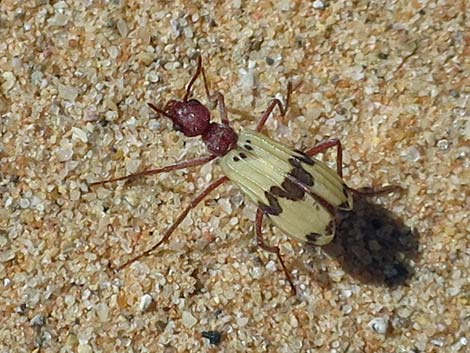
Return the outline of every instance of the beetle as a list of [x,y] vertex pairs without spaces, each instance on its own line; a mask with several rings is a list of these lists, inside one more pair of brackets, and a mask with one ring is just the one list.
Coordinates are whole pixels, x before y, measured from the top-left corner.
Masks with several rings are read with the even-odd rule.
[[[175,230],[188,214],[193,209],[210,193],[229,180],[233,182],[258,206],[255,221],[255,229],[257,244],[266,251],[276,254],[294,294],[296,290],[291,276],[280,253],[280,247],[269,245],[265,242],[262,231],[263,218],[267,217],[278,227],[288,235],[297,240],[319,246],[327,244],[334,238],[336,225],[339,221],[341,212],[353,210],[353,194],[373,195],[391,192],[401,188],[394,185],[375,190],[371,189],[357,190],[348,187],[342,178],[342,146],[340,141],[335,138],[324,141],[304,152],[290,148],[260,133],[273,110],[278,107],[283,117],[286,113],[290,96],[293,89],[291,82],[288,86],[285,105],[278,99],[273,99],[253,130],[244,130],[237,134],[230,125],[223,94],[218,91],[210,92],[201,56],[197,56],[197,70],[189,81],[183,100],[169,100],[162,109],[151,103],[147,104],[158,114],[170,119],[173,123],[173,128],[182,133],[187,137],[201,137],[210,153],[208,156],[180,162],[167,166],[124,176],[91,183],[92,186],[203,165],[217,159],[224,175],[210,184],[190,202],[156,244],[115,268],[121,269],[149,254],[169,239]],[[221,123],[212,121],[209,109],[196,99],[190,98],[193,86],[199,76],[203,78],[205,91],[210,102],[216,103],[221,119]],[[324,163],[312,157],[331,148],[336,148],[336,171],[330,168]]]

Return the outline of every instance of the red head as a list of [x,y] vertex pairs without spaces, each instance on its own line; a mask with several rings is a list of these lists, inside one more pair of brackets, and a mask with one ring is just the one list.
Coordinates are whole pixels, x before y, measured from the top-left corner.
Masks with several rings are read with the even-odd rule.
[[192,137],[201,135],[208,129],[210,122],[210,113],[208,109],[197,100],[193,99],[185,101],[170,100],[165,106],[164,110],[166,114],[164,114],[172,120],[175,130],[180,131],[187,137]]

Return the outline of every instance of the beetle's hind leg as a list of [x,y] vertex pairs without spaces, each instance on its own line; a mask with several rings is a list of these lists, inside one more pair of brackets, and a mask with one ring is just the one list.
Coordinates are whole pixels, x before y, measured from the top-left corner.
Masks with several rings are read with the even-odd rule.
[[357,189],[347,188],[353,193],[362,196],[378,196],[397,192],[399,193],[404,191],[406,189],[399,185],[387,185],[387,186],[376,188],[368,187],[364,187]]
[[[315,155],[319,153],[322,153],[329,149],[329,148],[336,147],[337,149],[336,161],[337,173],[341,178],[343,177],[342,168],[342,153],[343,149],[340,140],[336,138],[334,138],[319,143],[305,152],[310,157]],[[393,192],[400,192],[404,190],[404,188],[398,185],[390,185],[378,188],[364,187],[359,189],[355,189],[347,187],[348,190],[357,195],[366,196],[375,196],[387,194]]]

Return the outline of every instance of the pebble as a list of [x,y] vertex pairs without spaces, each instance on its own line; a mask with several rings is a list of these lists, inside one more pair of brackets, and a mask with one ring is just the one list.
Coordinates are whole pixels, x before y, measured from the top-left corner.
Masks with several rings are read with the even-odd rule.
[[66,100],[71,101],[75,101],[78,95],[78,91],[76,88],[69,86],[61,84],[59,84],[58,87],[58,92],[60,97]]
[[182,316],[182,322],[185,327],[189,329],[193,327],[197,322],[197,319],[193,316],[191,312],[187,311],[183,311]]
[[247,317],[238,317],[236,321],[238,326],[241,327],[243,327],[247,325],[249,321],[249,318]]
[[90,345],[88,344],[79,344],[77,351],[79,353],[92,353],[92,349]]
[[49,19],[48,22],[51,26],[65,26],[69,20],[69,18],[68,16],[64,14],[59,13]]
[[325,7],[324,3],[322,2],[324,1],[316,0],[312,3],[313,8],[318,9],[324,9]]
[[387,332],[388,324],[388,319],[379,317],[380,318],[375,318],[368,323],[368,326],[374,330],[376,332],[380,334],[384,334]]
[[117,28],[119,32],[122,37],[126,37],[129,31],[128,26],[126,21],[122,19],[119,19],[117,22]]
[[12,250],[6,250],[4,251],[0,251],[0,263],[4,263],[9,261],[15,258],[16,257],[16,253]]
[[37,314],[31,319],[30,324],[32,326],[43,326],[45,322],[45,319],[43,315],[41,314]]
[[421,155],[418,149],[414,146],[410,146],[400,153],[400,154],[402,157],[410,162],[416,162],[420,160],[421,159]]
[[12,72],[6,71],[8,72],[4,72],[2,75],[4,81],[1,86],[3,91],[6,92],[10,90],[14,86],[16,82],[16,78],[14,74]]
[[448,149],[449,147],[449,141],[446,139],[442,139],[437,142],[437,146],[440,150],[444,150],[443,151]]
[[109,309],[107,304],[103,302],[101,302],[96,305],[95,309],[99,319],[101,322],[105,322],[108,321],[109,317]]
[[265,266],[265,267],[268,271],[275,272],[277,270],[276,265],[276,263],[274,261],[270,260]]
[[73,155],[73,147],[69,142],[65,142],[59,149],[57,152],[57,159],[61,162],[65,162],[71,159]]
[[75,127],[72,127],[72,139],[74,140],[78,140],[84,143],[87,143],[88,141],[87,133],[83,130],[79,128]]
[[30,207],[30,200],[28,199],[23,198],[21,199],[20,200],[19,204],[21,208],[25,209]]
[[139,310],[143,312],[144,311],[149,307],[153,300],[152,296],[148,294],[144,294],[141,298],[139,304]]

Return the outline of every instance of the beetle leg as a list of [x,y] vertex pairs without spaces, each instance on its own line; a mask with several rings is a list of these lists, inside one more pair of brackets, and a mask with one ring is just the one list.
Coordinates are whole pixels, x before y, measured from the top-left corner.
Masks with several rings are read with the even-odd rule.
[[116,267],[115,269],[120,270],[136,261],[140,258],[148,255],[152,252],[162,244],[167,241],[172,234],[179,225],[185,218],[191,210],[195,208],[200,202],[214,190],[228,180],[228,178],[224,176],[215,181],[208,186],[195,198],[191,202],[179,215],[173,224],[168,228],[164,234],[161,240],[150,248],[146,250],[137,256]]
[[276,254],[281,264],[286,275],[288,281],[295,296],[296,294],[296,289],[294,285],[290,274],[286,267],[284,262],[281,256],[279,247],[275,246],[270,246],[266,244],[263,238],[262,233],[262,222],[264,214],[262,210],[258,207],[256,215],[256,233],[257,243],[259,247],[268,252]]
[[365,187],[358,189],[353,189],[348,187],[349,190],[356,194],[364,196],[371,196],[382,195],[394,192],[401,192],[405,190],[404,188],[399,185],[388,185],[383,187],[377,188]]
[[289,107],[290,97],[292,92],[298,88],[303,82],[298,82],[293,88],[292,82],[288,81],[286,98],[285,101],[285,105],[283,105],[279,99],[273,99],[264,113],[257,124],[256,129],[257,133],[261,131],[270,115],[276,106],[277,105],[281,111],[281,115],[283,118],[286,114]]
[[270,103],[268,107],[258,122],[256,127],[256,131],[259,132],[261,131],[270,115],[276,106],[278,106],[281,112],[281,116],[285,116],[285,115],[287,111],[291,92],[292,92],[292,84],[289,80],[287,89],[286,102],[285,107],[279,99],[273,99]]
[[210,92],[207,79],[206,77],[204,68],[201,69],[201,70],[204,83],[204,87],[209,101],[211,102],[215,102],[218,108],[222,123],[225,125],[229,125],[229,121],[226,107],[223,94],[219,91],[215,91],[211,93]]
[[146,176],[161,173],[197,166],[205,164],[218,157],[214,155],[210,155],[210,156],[199,158],[181,162],[167,166],[155,169],[145,170],[145,171],[121,177],[104,180],[96,182],[90,183],[90,186],[94,186],[117,181],[129,179],[134,179],[142,176]]
[[225,125],[229,125],[227,110],[225,104],[224,97],[222,93],[218,91],[211,93],[210,92],[204,68],[202,65],[202,59],[200,55],[198,55],[197,60],[197,68],[195,73],[189,82],[187,87],[186,92],[182,100],[186,102],[191,94],[192,86],[201,73],[203,78],[204,83],[204,87],[209,101],[211,102],[215,102],[218,108],[222,123]]
[[333,147],[337,147],[337,154],[336,159],[337,169],[337,173],[342,179],[342,146],[340,140],[336,138],[335,138],[324,141],[323,141],[306,151],[307,156],[313,156],[319,153],[325,152],[328,149]]
[[281,112],[281,116],[285,116],[286,110],[279,99],[273,99],[266,110],[263,114],[256,126],[256,131],[259,132],[261,131],[270,115],[276,106],[278,106]]
[[[312,156],[323,152],[332,147],[337,147],[337,155],[336,159],[337,165],[337,173],[342,179],[342,146],[340,141],[336,138],[327,140],[320,143],[305,152],[307,155]],[[386,194],[393,192],[399,192],[404,190],[401,186],[397,185],[390,185],[383,187],[375,189],[367,187],[359,189],[353,189],[349,187],[347,189],[356,194],[364,196],[370,196]]]

